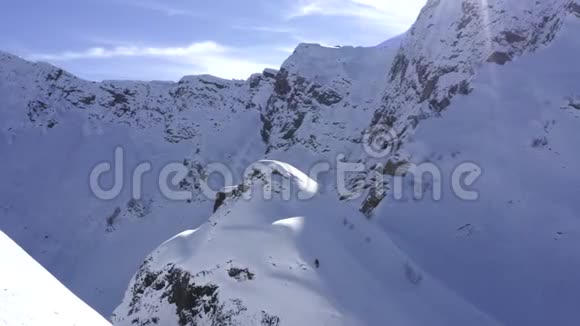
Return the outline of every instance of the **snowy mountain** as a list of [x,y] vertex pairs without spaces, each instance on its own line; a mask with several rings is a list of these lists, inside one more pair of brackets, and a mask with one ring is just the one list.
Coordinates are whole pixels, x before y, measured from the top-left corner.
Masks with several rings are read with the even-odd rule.
[[[580,42],[574,33],[580,29],[580,2],[568,0],[515,1],[501,0],[430,0],[409,32],[372,48],[329,48],[302,43],[278,71],[268,69],[243,81],[228,81],[209,76],[186,77],[177,83],[113,81],[87,82],[49,64],[29,62],[0,52],[0,150],[4,169],[0,169],[0,227],[71,290],[98,311],[120,325],[370,325],[388,323],[400,325],[576,325],[580,317],[575,304],[580,300],[578,239],[580,207],[575,196],[580,177],[577,173],[580,107],[578,86]],[[90,173],[101,162],[113,162],[117,146],[122,147],[123,175],[104,174],[103,189],[124,181],[118,195],[99,199],[89,185]],[[191,195],[176,201],[163,195],[157,178],[168,163],[177,163],[189,172],[175,180],[173,189],[188,191]],[[133,171],[145,161],[152,167],[143,177],[142,196],[135,196]],[[211,176],[214,163],[227,168],[234,178],[227,187]],[[342,178],[337,177],[346,165],[359,167]],[[206,182],[220,193],[207,197]],[[273,192],[272,200],[260,195],[265,191]],[[312,175],[324,166],[328,172]]]
[[[360,212],[341,206],[335,195],[317,196],[307,201],[299,201],[298,193],[315,195],[319,185],[294,167],[275,161],[265,161],[250,175],[239,192],[233,196],[199,229],[182,233],[165,243],[146,259],[130,286],[123,303],[116,311],[112,322],[117,325],[147,325],[151,323],[166,325],[375,325],[387,320],[395,324],[464,325],[497,325],[493,320],[426,275],[379,230],[359,216]],[[264,201],[260,193],[264,187],[273,188],[274,196],[271,201]],[[295,193],[295,200],[283,200],[283,193],[289,190]],[[278,178],[269,179],[270,170],[277,171]]]
[[2,232],[0,232],[0,260],[2,264],[0,271],[0,325],[75,325],[104,326],[111,325],[96,312],[79,299],[51,275],[22,249]]

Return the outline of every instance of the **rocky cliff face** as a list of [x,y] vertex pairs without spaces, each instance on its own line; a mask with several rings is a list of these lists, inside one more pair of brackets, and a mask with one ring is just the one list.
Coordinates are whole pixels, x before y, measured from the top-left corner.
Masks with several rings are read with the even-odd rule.
[[[439,1],[428,2],[421,12],[417,21],[405,36],[388,73],[389,79],[385,93],[374,115],[369,127],[370,139],[388,130],[393,130],[399,141],[404,141],[418,125],[421,120],[440,115],[452,102],[454,97],[471,93],[473,89],[471,82],[480,67],[485,63],[503,65],[527,53],[531,53],[553,41],[568,16],[575,15],[576,2],[572,1],[538,1],[534,3],[530,1],[517,2],[509,1]],[[371,195],[363,203],[362,210],[368,215],[386,194]],[[390,159],[396,167],[410,159],[404,149],[398,145]],[[383,188],[391,188],[387,183]]]

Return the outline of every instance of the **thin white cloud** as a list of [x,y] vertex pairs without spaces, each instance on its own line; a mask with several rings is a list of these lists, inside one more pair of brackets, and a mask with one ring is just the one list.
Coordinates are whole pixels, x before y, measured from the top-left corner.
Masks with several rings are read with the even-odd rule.
[[287,19],[311,16],[339,16],[360,18],[363,22],[375,25],[397,29],[397,32],[403,32],[413,23],[421,9],[427,1],[425,0],[323,0],[298,0],[296,4]]
[[99,59],[130,58],[152,59],[164,61],[184,67],[184,74],[212,74],[224,78],[246,79],[253,73],[260,72],[265,68],[273,65],[249,59],[252,53],[246,53],[241,49],[227,47],[211,41],[195,43],[182,47],[149,47],[129,46],[95,47],[80,51],[65,51],[60,53],[38,54],[29,55],[28,59],[52,62],[56,63],[65,61]]
[[156,12],[169,16],[181,16],[196,17],[195,13],[189,10],[169,5],[167,1],[149,0],[122,0],[121,3],[135,7]]
[[238,25],[234,26],[234,28],[242,30],[253,31],[270,33],[285,34],[292,34],[296,32],[296,30],[292,28],[283,26],[267,26],[255,25],[257,26],[251,25]]
[[211,41],[195,43],[185,47],[149,47],[127,46],[117,46],[109,48],[100,47],[96,47],[81,51],[67,51],[55,54],[41,54],[31,55],[32,59],[38,60],[57,61],[61,61],[81,59],[123,57],[135,57],[139,56],[144,57],[183,57],[200,55],[204,56],[222,54],[228,52],[228,48]]
[[[426,0],[286,0],[285,6],[289,15],[272,14],[269,19],[249,21],[244,23],[232,21],[229,27],[235,31],[243,30],[256,32],[257,44],[247,44],[242,47],[230,47],[211,41],[175,46],[146,46],[140,43],[103,39],[90,41],[98,46],[72,51],[30,54],[26,57],[32,60],[47,61],[56,64],[77,69],[71,71],[81,73],[89,68],[97,71],[84,76],[90,77],[108,78],[121,75],[104,71],[116,71],[115,67],[132,71],[123,75],[151,79],[170,77],[174,80],[185,74],[210,74],[225,78],[245,79],[253,73],[260,72],[266,67],[278,67],[294,51],[295,45],[300,42],[325,44],[331,46],[336,44],[371,45],[379,43],[390,36],[404,32],[413,22]],[[176,7],[184,2],[163,2],[159,0],[110,0],[118,4],[129,5],[171,16],[182,15],[190,16],[195,13]],[[339,16],[340,29],[346,33],[336,33],[331,24],[327,29],[313,30],[309,21],[304,26],[298,17],[309,17],[315,22],[323,16]],[[353,27],[353,33],[348,32],[349,26]],[[267,33],[276,34],[274,39]],[[122,64],[127,62],[131,67]]]

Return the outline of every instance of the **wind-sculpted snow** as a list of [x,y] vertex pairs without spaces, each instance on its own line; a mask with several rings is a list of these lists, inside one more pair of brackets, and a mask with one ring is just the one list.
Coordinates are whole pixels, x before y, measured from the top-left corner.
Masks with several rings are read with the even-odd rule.
[[268,187],[284,191],[284,187],[297,186],[296,190],[310,190],[305,174],[292,166],[279,162],[270,162],[272,169],[279,170],[281,179],[270,181],[262,177],[263,170],[250,176],[240,196],[230,198],[200,229],[183,233],[166,242],[148,257],[131,282],[123,303],[115,312],[113,322],[117,325],[148,325],[152,323],[164,325],[348,325],[402,324],[457,325],[498,325],[495,321],[468,304],[432,279],[407,257],[383,234],[367,221],[361,218],[356,210],[342,207],[334,196],[320,196],[306,202],[298,200],[285,201],[280,194],[267,202],[257,195],[244,200],[244,192],[258,193]]
[[262,160],[257,163],[266,167],[266,171],[262,172],[271,175],[275,173],[282,175],[282,177],[290,180],[296,187],[299,191],[304,192],[310,195],[314,195],[318,192],[319,188],[318,182],[314,180],[301,171],[290,165],[282,162],[270,160]]

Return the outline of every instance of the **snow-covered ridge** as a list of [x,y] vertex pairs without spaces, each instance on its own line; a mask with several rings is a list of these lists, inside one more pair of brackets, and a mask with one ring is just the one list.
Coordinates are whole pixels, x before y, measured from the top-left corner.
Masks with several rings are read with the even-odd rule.
[[0,325],[15,326],[58,325],[73,325],[103,326],[111,325],[96,312],[79,299],[15,243],[0,230],[0,260],[2,264],[0,271]]
[[[0,74],[6,94],[4,100],[7,105],[22,108],[18,110],[11,110],[12,119],[4,119],[2,128],[16,130],[29,124],[52,129],[59,124],[59,115],[69,112],[86,112],[88,119],[96,122],[103,121],[125,124],[142,129],[154,128],[161,129],[167,142],[179,142],[192,139],[202,128],[195,120],[215,119],[226,124],[234,113],[246,110],[256,105],[251,102],[254,95],[247,82],[224,80],[208,75],[185,77],[177,83],[161,82],[106,81],[99,83],[82,80],[56,67],[43,63],[31,63],[3,53],[0,57]],[[215,128],[221,131],[221,125],[216,122]]]
[[[468,325],[498,325],[495,321],[440,285],[403,254],[388,238],[367,221],[358,217],[359,213],[351,208],[341,207],[335,197],[318,196],[307,202],[285,201],[278,196],[266,202],[258,195],[249,200],[238,198],[227,201],[206,223],[196,230],[183,232],[162,245],[145,260],[130,285],[122,305],[117,308],[113,320],[116,325],[147,325],[151,323],[166,325],[326,325],[374,325],[389,321],[396,324]],[[277,162],[261,162],[279,171],[281,177],[291,179],[303,190],[311,189],[303,184],[312,184],[302,172],[288,164]],[[251,191],[258,191],[273,185],[254,174]],[[251,190],[243,187],[243,192]]]

